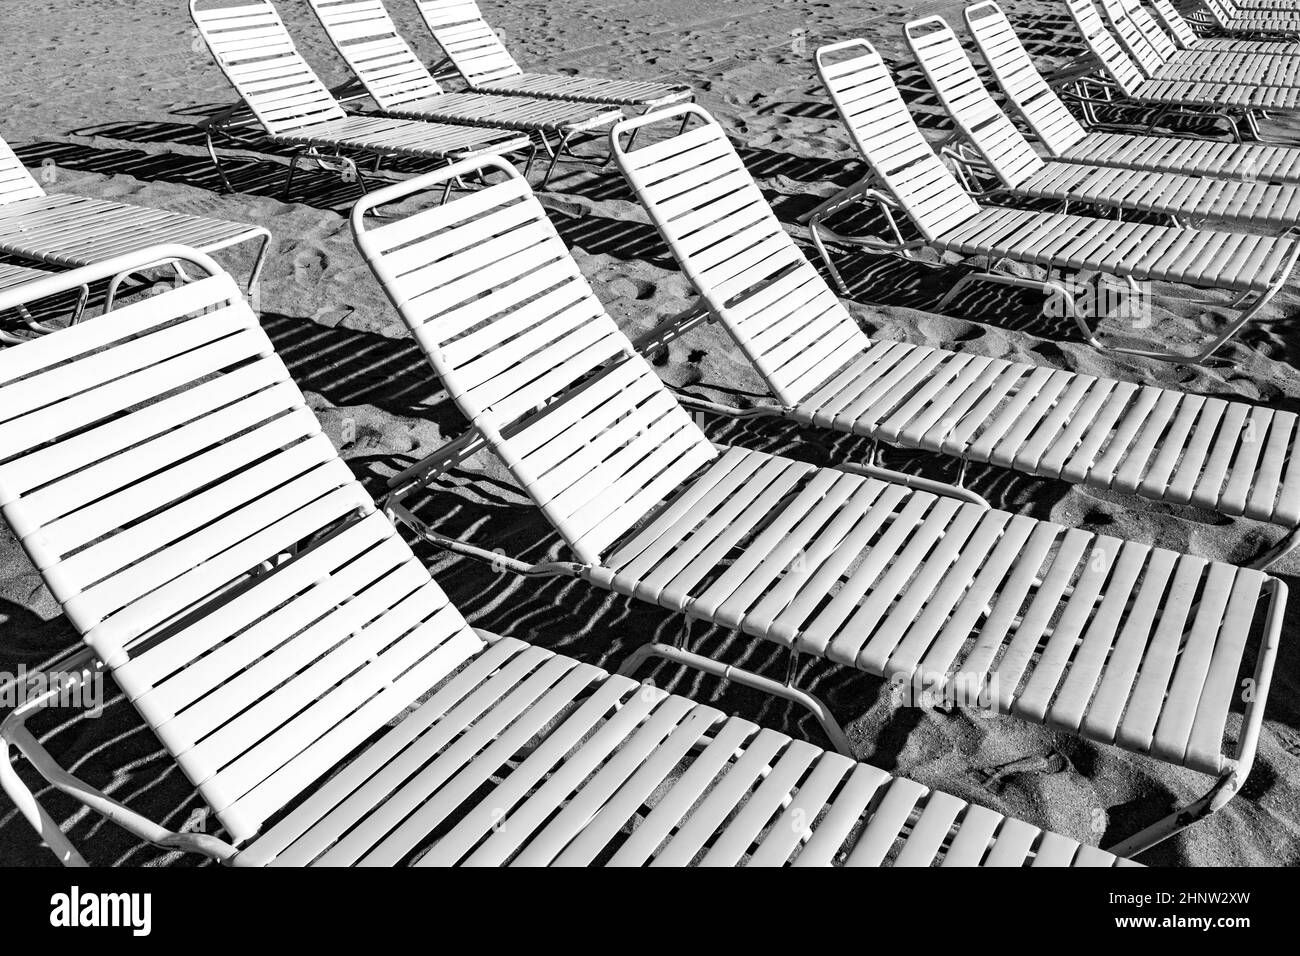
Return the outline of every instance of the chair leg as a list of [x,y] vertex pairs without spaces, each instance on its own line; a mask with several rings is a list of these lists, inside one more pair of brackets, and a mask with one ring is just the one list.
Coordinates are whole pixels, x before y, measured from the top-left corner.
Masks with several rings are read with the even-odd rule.
[[550,161],[547,169],[537,188],[545,189],[551,180],[556,169],[561,159],[570,148],[572,133],[563,136],[553,149],[547,143],[547,147],[550,154]]
[[1300,546],[1300,528],[1296,528],[1288,533],[1272,547],[1266,549],[1245,566],[1260,571],[1266,570],[1282,558]]
[[282,192],[282,196],[287,199],[290,193],[298,165],[305,155],[304,151],[300,151],[295,153],[290,162],[285,183]]
[[247,294],[251,297],[260,277],[270,245],[271,237],[269,231],[263,237],[256,253],[254,263],[250,272],[246,288]]
[[848,297],[850,291],[839,270],[835,264],[824,242],[819,229],[822,217],[818,214],[814,214],[809,220],[809,231],[810,237],[821,259],[825,265],[834,285],[841,296]]
[[[538,155],[540,147],[539,143],[535,141],[532,144],[526,159],[523,174],[526,180],[531,174],[532,169]],[[544,137],[544,133],[539,135]]]
[[657,657],[795,703],[810,712],[817,719],[837,752],[856,760],[852,746],[846,733],[821,700],[811,694],[792,685],[793,669],[798,656],[792,651],[794,658],[786,682],[776,681],[740,667],[729,665],[679,646],[655,642],[642,646],[626,659],[617,672],[622,676],[629,676],[651,657]]
[[104,304],[102,314],[106,315],[113,310],[118,292],[121,285],[131,273],[119,273],[110,280],[107,290]]
[[233,192],[233,190],[218,156],[214,142],[213,131],[210,126],[205,132],[205,143],[211,160],[218,174],[222,187],[225,192]]
[[26,784],[21,779],[12,764],[11,744],[6,738],[0,736],[0,787],[35,831],[43,844],[51,850],[64,866],[87,867],[87,863],[62,831],[58,824],[39,802]]
[[1131,858],[1167,839],[1200,820],[1213,814],[1229,802],[1236,793],[1240,785],[1235,772],[1222,776],[1206,794],[1186,805],[1178,808],[1159,820],[1135,834],[1107,848],[1107,852],[1123,858]]
[[[1203,366],[1213,363],[1219,365],[1236,365],[1235,361],[1227,358],[1215,358],[1215,353],[1236,336],[1239,331],[1253,320],[1259,312],[1276,293],[1280,287],[1280,282],[1258,297],[1254,303],[1244,310],[1204,347],[1196,354],[1187,354],[1114,346],[1099,343],[1095,346],[1103,351],[1140,357],[1152,360],[1195,366]],[[1240,298],[1233,305],[1241,304]]]
[[80,289],[79,295],[70,324],[78,324],[82,319],[88,303],[90,290],[88,285],[83,285]]

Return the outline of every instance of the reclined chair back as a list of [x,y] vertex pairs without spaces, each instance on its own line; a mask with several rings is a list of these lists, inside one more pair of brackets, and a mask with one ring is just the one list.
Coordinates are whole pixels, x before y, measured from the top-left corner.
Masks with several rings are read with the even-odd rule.
[[416,6],[434,37],[458,71],[472,87],[489,81],[520,75],[523,71],[508,51],[494,29],[487,24],[475,0],[416,0]]
[[1157,15],[1172,35],[1179,46],[1188,49],[1194,48],[1201,38],[1186,19],[1170,0],[1152,0]]
[[[358,246],[463,414],[480,432],[582,561],[597,564],[602,552],[718,453],[597,300],[525,179],[503,159],[482,156],[375,192],[354,207],[352,223]],[[364,218],[370,209],[478,173],[505,173],[504,181],[399,219],[372,226]]]
[[[807,396],[835,370],[867,349],[869,340],[782,227],[720,126],[705,110],[692,104],[621,123],[612,135],[613,152],[624,173],[689,278],[781,402],[793,406]],[[628,152],[622,140],[644,125],[674,125],[686,115],[703,121],[700,127]]]
[[1147,78],[1124,51],[1105,25],[1100,12],[1093,0],[1067,0],[1067,6],[1090,51],[1097,57],[1125,95],[1133,96]]
[[1123,47],[1148,77],[1154,76],[1178,50],[1170,38],[1163,32],[1137,0],[1101,0],[1106,16],[1114,27]]
[[382,0],[309,0],[310,5],[335,48],[381,110],[389,111],[416,100],[442,94],[443,90],[396,28]]
[[297,50],[282,20],[270,0],[250,0],[236,7],[214,7],[211,0],[190,0],[191,17],[220,68],[268,133],[272,137],[328,121],[346,118],[345,112]]
[[982,55],[1003,91],[1050,153],[1060,156],[1083,139],[1088,133],[1048,84],[1036,67],[1002,10],[994,0],[985,0],[965,8],[964,16]]
[[197,263],[209,276],[0,353],[0,510],[66,614],[238,843],[255,835],[264,823],[483,645],[343,463],[231,278],[201,253],[173,246],[155,248],[67,275],[108,275],[172,258]]
[[905,26],[905,36],[914,55],[957,127],[969,138],[1003,183],[1013,186],[1044,167],[1044,162],[993,99],[950,26],[939,15],[912,21]]
[[25,199],[42,197],[47,194],[6,142],[0,137],[0,206]]
[[926,140],[910,114],[881,56],[867,40],[856,39],[821,47],[816,54],[818,72],[858,150],[928,240],[933,240],[979,212],[979,206],[957,181]]

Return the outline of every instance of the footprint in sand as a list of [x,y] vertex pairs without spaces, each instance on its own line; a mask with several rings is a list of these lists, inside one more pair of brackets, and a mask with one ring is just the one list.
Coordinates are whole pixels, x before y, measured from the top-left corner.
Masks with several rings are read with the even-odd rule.
[[321,249],[306,249],[298,252],[295,256],[293,266],[294,281],[300,285],[313,285],[321,281],[329,266],[329,256]]
[[638,300],[645,300],[653,297],[657,291],[657,285],[651,281],[621,277],[610,282],[608,287],[611,294],[621,298],[626,298]]

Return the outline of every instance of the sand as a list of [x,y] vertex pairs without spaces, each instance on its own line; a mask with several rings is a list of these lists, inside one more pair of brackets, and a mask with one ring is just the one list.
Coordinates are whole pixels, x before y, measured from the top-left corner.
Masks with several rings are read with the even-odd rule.
[[[51,189],[263,224],[276,236],[258,301],[262,322],[352,467],[377,493],[386,477],[464,427],[354,249],[344,217],[357,191],[333,175],[304,176],[286,202],[281,159],[251,153],[230,161],[235,192],[221,195],[194,124],[234,98],[189,21],[183,0],[7,0],[0,9],[0,59],[7,65],[2,133]],[[743,147],[742,155],[787,224],[861,169],[814,74],[812,52],[820,43],[862,34],[886,52],[928,131],[943,134],[934,96],[904,50],[900,26],[911,15],[936,12],[958,19],[959,4],[759,0],[489,0],[483,4],[529,69],[686,81]],[[863,760],[1091,843],[1112,842],[1204,791],[1207,778],[1010,718],[895,707],[884,682],[841,668],[809,661],[799,681],[823,697],[848,729]],[[859,267],[850,308],[871,336],[949,347],[1219,396],[1237,396],[1294,411],[1300,404],[1300,352],[1290,324],[1279,321],[1250,330],[1230,351],[1238,367],[1196,370],[1098,354],[1065,325],[1039,316],[1041,300],[995,288],[972,291],[938,315],[937,302],[958,273],[883,259]],[[678,628],[677,618],[568,580],[528,581],[427,551],[434,574],[475,624],[614,668],[640,643]],[[1254,774],[1229,808],[1145,855],[1159,865],[1294,864],[1300,861],[1300,657],[1292,614],[1286,629]],[[546,197],[577,260],[620,325],[632,333],[690,302],[689,288],[615,169],[572,168],[557,176]],[[1266,526],[978,468],[973,486],[1001,508],[1211,557],[1241,560],[1278,535]],[[206,826],[202,805],[152,735],[109,686],[109,703],[98,720],[59,712],[36,724],[54,754],[90,782],[168,826]],[[498,466],[486,459],[470,461],[429,506],[449,528],[526,557],[538,557],[556,543]],[[0,671],[36,665],[75,643],[75,635],[7,531],[0,532]],[[669,383],[736,403],[762,399],[763,385],[719,330],[705,328],[674,344],[658,368]],[[643,672],[664,686],[824,744],[818,727],[792,708],[698,675],[664,667]],[[740,426],[709,421],[710,437],[828,463],[864,453],[863,444],[770,422]],[[55,794],[46,803],[91,860],[98,863],[195,863],[145,846]],[[1006,5],[1041,64],[1080,52],[1062,4],[1017,0]],[[343,68],[303,1],[277,4],[308,59],[332,85],[346,79]],[[23,819],[0,797],[0,864],[52,865]],[[1156,304],[1161,336],[1170,343],[1190,343],[1212,322],[1194,303],[1164,297]],[[709,650],[780,677],[783,653],[751,641],[697,632]],[[393,16],[427,61],[440,58],[409,0],[389,0]],[[1268,310],[1270,319],[1287,319],[1297,311],[1293,287]],[[896,453],[888,461],[941,474],[947,465]],[[1298,143],[1297,129],[1272,122],[1269,136]],[[1275,569],[1289,584],[1300,559],[1290,558]],[[237,252],[222,261],[241,273],[250,263]]]

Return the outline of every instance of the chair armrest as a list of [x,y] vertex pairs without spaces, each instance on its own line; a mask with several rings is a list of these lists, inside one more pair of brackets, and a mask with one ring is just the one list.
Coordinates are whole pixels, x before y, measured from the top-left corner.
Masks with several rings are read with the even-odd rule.
[[[0,724],[0,785],[44,840],[66,865],[84,865],[84,860],[18,775],[13,765],[10,747],[16,748],[50,786],[68,795],[125,829],[140,840],[163,848],[198,853],[219,861],[229,860],[239,852],[236,847],[216,837],[206,834],[174,832],[158,824],[97,789],[61,767],[26,727],[27,718],[50,705],[51,699],[69,685],[62,681],[56,688],[14,710]],[[99,668],[86,653],[73,659],[87,659],[79,679],[84,680]]]

